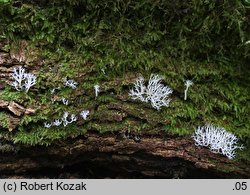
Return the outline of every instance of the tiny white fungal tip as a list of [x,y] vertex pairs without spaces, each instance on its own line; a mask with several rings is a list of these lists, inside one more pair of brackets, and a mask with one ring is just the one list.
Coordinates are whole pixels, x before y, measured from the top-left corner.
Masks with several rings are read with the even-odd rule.
[[250,44],[250,40],[249,40],[245,42],[245,45]]
[[63,118],[67,118],[69,114],[68,112],[64,112]]
[[65,77],[64,80],[64,85],[73,89],[76,89],[78,84],[76,81],[72,80],[67,80]]
[[97,97],[100,91],[100,86],[98,84],[94,86],[95,93],[95,97]]
[[90,112],[89,110],[83,110],[80,114],[83,119],[86,120]]
[[101,71],[103,74],[106,74],[105,70],[102,68]]
[[71,123],[77,120],[77,118],[75,114],[71,114],[70,119],[68,119],[69,115],[69,113],[68,112],[64,112],[64,114],[61,120],[63,121],[63,125],[66,126]]
[[185,82],[185,86],[189,87],[189,86],[193,85],[193,82],[190,80],[186,80]]
[[62,101],[64,105],[68,105],[69,103],[69,101],[67,99],[63,98],[62,97]]
[[71,119],[70,123],[71,123],[77,120],[77,118],[75,114],[73,114],[71,115]]
[[53,125],[51,123],[45,122],[44,121],[44,126],[45,128],[49,128]]
[[50,90],[51,94],[54,94],[55,92],[55,88],[54,88]]
[[62,122],[60,119],[56,119],[53,124],[53,125],[58,126],[60,126]]

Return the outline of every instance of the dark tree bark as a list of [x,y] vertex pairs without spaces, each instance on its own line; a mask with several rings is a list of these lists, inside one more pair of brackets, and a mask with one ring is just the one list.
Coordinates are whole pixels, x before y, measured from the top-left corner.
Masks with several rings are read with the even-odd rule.
[[79,178],[85,177],[90,178],[101,178],[105,177],[118,178],[249,178],[250,174],[249,163],[230,161],[226,157],[211,153],[208,149],[194,147],[193,140],[186,138],[168,138],[163,135],[146,135],[141,136],[139,141],[123,137],[119,134],[109,134],[101,135],[95,132],[89,132],[84,137],[80,137],[73,139],[63,140],[48,147],[32,147],[18,146],[20,147],[17,153],[7,153],[1,154],[0,165],[0,172],[3,177],[37,177],[41,178],[46,177]]

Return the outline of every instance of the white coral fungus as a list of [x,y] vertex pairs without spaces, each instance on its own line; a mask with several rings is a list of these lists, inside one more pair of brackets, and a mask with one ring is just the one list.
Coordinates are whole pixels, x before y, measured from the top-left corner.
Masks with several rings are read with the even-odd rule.
[[64,85],[73,89],[76,89],[78,84],[76,81],[72,80],[67,80],[65,77],[64,81]]
[[88,111],[90,110],[83,110],[80,114],[83,119],[86,120],[90,112]]
[[100,91],[100,86],[98,84],[94,86],[95,93],[95,97],[97,97]]
[[12,84],[12,86],[14,86],[16,90],[20,91],[21,90],[25,90],[27,92],[29,91],[30,87],[36,84],[36,76],[35,76],[31,73],[26,73],[24,67],[23,69],[20,65],[17,70],[15,67],[12,74],[11,74],[14,80]]
[[186,80],[185,83],[186,88],[184,92],[184,100],[187,100],[187,92],[190,86],[194,84],[193,83],[191,80]]
[[62,120],[58,119],[56,119],[53,123],[54,126],[60,126],[62,122]]
[[53,125],[51,123],[45,122],[44,121],[44,126],[45,128],[49,128]]
[[69,104],[69,100],[65,99],[67,98],[62,98],[61,100],[64,105],[68,105]]
[[146,103],[150,102],[153,108],[160,110],[161,107],[164,106],[168,107],[170,102],[169,96],[173,91],[170,87],[166,86],[165,86],[161,83],[162,79],[159,75],[151,74],[149,81],[147,86],[145,86],[144,79],[143,77],[139,77],[134,84],[134,86],[130,91],[129,95],[135,100],[139,100]]
[[197,128],[193,136],[195,143],[195,145],[208,147],[213,153],[218,153],[222,154],[226,156],[230,159],[233,159],[235,156],[235,150],[238,149],[243,149],[243,146],[239,146],[237,145],[238,139],[235,135],[229,132],[228,132],[223,128],[219,128],[214,126],[210,124],[200,127]]
[[70,118],[69,115],[69,113],[68,112],[64,112],[64,114],[61,120],[62,120],[64,127],[73,122],[77,120],[77,118],[75,114],[71,114]]

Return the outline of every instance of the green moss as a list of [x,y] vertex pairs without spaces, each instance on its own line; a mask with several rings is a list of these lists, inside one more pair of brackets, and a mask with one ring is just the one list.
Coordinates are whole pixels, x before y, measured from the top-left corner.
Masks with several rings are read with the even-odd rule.
[[89,124],[88,122],[87,129],[94,130],[95,130],[101,133],[110,132],[118,132],[123,130],[124,126],[125,125],[115,123],[107,122],[100,123],[90,122]]
[[92,118],[102,121],[116,121],[118,122],[123,120],[123,118],[127,116],[127,114],[123,112],[116,110],[110,110],[99,108],[102,106],[100,106],[97,111],[93,114]]
[[2,127],[8,129],[9,125],[9,122],[7,113],[4,112],[0,112],[0,127]]
[[20,128],[18,132],[14,135],[12,139],[13,139],[14,143],[20,143],[28,145],[49,145],[55,141],[57,140],[61,140],[65,139],[69,137],[75,137],[86,133],[87,129],[80,127],[78,127],[74,124],[72,124],[64,128],[64,127],[59,128],[57,127],[46,128],[42,127],[42,123],[40,126],[34,124],[32,128],[28,127]]
[[17,101],[22,102],[32,99],[28,94],[23,91],[16,91],[15,89],[8,87],[6,89],[0,92],[0,96],[2,100],[9,101]]
[[153,127],[152,126],[148,124],[145,124],[142,122],[131,119],[127,119],[120,122],[89,122],[86,127],[91,130],[95,130],[101,133],[110,132],[119,132],[121,133],[126,131],[127,130],[131,132],[135,132],[138,133],[145,130],[148,130]]
[[[163,129],[169,133],[184,136],[190,136],[196,127],[208,123],[223,127],[238,136],[243,144],[249,149],[250,143],[250,105],[246,103],[249,99],[249,64],[250,45],[244,43],[250,39],[248,20],[248,10],[238,0],[226,1],[203,1],[199,0],[189,1],[146,1],[142,0],[132,1],[100,1],[96,0],[70,1],[66,0],[60,1],[52,0],[45,3],[30,1],[21,5],[16,1],[12,1],[0,7],[0,40],[9,43],[4,46],[5,52],[12,49],[19,50],[15,47],[20,40],[26,40],[30,46],[25,53],[30,57],[33,50],[44,62],[39,66],[34,62],[29,62],[29,68],[34,69],[39,81],[34,88],[27,93],[15,91],[12,87],[6,87],[0,94],[2,100],[18,102],[27,107],[36,109],[36,113],[29,116],[22,116],[18,130],[10,136],[15,142],[30,144],[49,144],[56,140],[85,133],[89,129],[94,129],[100,132],[117,131],[128,129],[142,132],[150,129]],[[130,100],[128,93],[135,79],[139,76],[149,77],[152,72],[164,76],[164,83],[174,90],[170,107],[157,111],[148,104]],[[64,112],[77,113],[86,109],[91,110],[90,120],[84,121],[81,125],[72,126],[72,130],[65,128],[57,128],[47,129],[43,128],[43,122],[60,117]],[[64,87],[63,81],[65,77],[76,80],[79,84],[77,90]],[[187,101],[183,100],[186,79],[190,79],[195,83],[189,88]],[[5,112],[0,112],[1,126],[7,127],[7,116]],[[99,96],[95,98],[94,87],[97,83],[102,88]],[[116,116],[123,117],[121,122],[107,122]],[[67,107],[61,103],[61,97],[69,99],[70,103]],[[51,94],[50,89],[61,87],[55,94]],[[248,159],[247,149],[242,153],[242,158]]]

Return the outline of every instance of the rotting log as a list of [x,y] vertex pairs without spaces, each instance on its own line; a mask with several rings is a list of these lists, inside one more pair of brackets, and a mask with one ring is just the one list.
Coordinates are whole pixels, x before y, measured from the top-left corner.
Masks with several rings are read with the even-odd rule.
[[14,153],[7,153],[1,154],[0,163],[0,172],[2,178],[10,178],[14,177],[25,178],[32,178],[36,177],[43,178],[54,178],[59,176],[65,178],[97,178],[101,177],[122,178],[249,178],[250,174],[250,166],[241,162],[232,161],[223,156],[211,153],[208,149],[195,147],[192,139],[187,138],[169,137],[164,137],[164,135],[141,135],[140,141],[136,141],[123,135],[107,133],[102,135],[95,132],[89,132],[84,136],[72,139],[63,140],[48,147],[35,147],[19,146],[19,150]]
[[[14,144],[9,140],[4,140],[1,144],[2,152],[0,160],[0,177],[5,178],[11,178],[15,177],[26,178],[104,178],[108,177],[115,178],[250,178],[250,162],[242,160],[232,161],[221,155],[211,153],[208,149],[196,147],[193,140],[189,136],[183,137],[172,136],[162,131],[164,125],[168,125],[169,121],[165,118],[161,118],[156,112],[149,107],[139,105],[130,101],[127,94],[118,93],[112,96],[116,100],[113,102],[107,102],[97,105],[97,102],[90,111],[93,114],[87,122],[94,121],[88,127],[87,134],[70,138],[55,141],[49,146],[33,146],[18,144]],[[11,83],[10,74],[14,67],[20,65],[24,66],[27,70],[35,72],[39,71],[27,61],[21,61],[27,59],[22,52],[18,55],[5,52],[0,52],[0,73],[1,77],[0,90],[2,90]],[[21,102],[0,100],[0,108],[6,115],[9,124],[7,128],[0,125],[1,131],[8,131],[12,133],[24,116],[35,114],[37,109],[23,106]],[[136,76],[132,74],[124,77],[102,83],[102,93],[110,92],[114,92],[114,87],[122,83],[126,86],[132,83]],[[86,97],[93,96],[93,91],[81,89],[77,89],[73,95],[71,101],[78,101],[78,97],[84,94]],[[136,125],[141,126],[144,124],[149,124],[141,132],[133,131]],[[77,76],[80,78],[91,70],[91,64],[81,73]],[[111,130],[101,134],[97,131],[105,126]],[[43,59],[36,59],[32,62],[39,64]],[[54,96],[52,101],[59,101],[60,97]],[[77,125],[81,126],[87,121],[79,121]],[[114,123],[117,129],[112,130]],[[123,123],[126,119],[130,126],[125,123]],[[31,90],[38,92],[36,88]],[[119,130],[119,124],[123,124]]]

